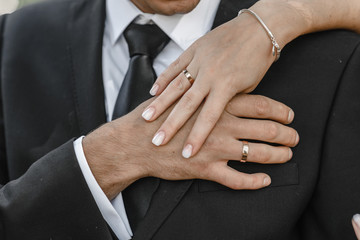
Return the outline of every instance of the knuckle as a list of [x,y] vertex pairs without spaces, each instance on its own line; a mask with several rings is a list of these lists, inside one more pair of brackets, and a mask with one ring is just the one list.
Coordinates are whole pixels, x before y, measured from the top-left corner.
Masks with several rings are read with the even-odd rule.
[[229,187],[235,190],[243,189],[244,187],[244,181],[243,179],[239,179],[236,181],[230,181],[228,184]]
[[225,143],[227,142],[225,138],[222,136],[218,136],[214,142],[212,149],[217,152],[225,150],[224,149],[224,148],[226,145]]
[[217,115],[218,114],[212,111],[208,111],[205,113],[206,117],[206,121],[208,122],[209,126],[214,126],[217,122],[219,120],[219,116]]
[[170,82],[171,72],[172,71],[170,67],[168,69],[164,71],[158,76],[157,83],[161,85],[161,84],[165,84],[166,82]]
[[[208,137],[205,142],[203,146],[204,147],[208,150],[211,151],[209,150],[216,152],[222,151],[224,147],[225,140],[223,137],[219,136],[215,137],[217,138],[213,137]],[[198,135],[194,137],[200,137],[200,135]]]
[[268,163],[270,160],[270,154],[268,148],[264,147],[263,149],[262,147],[260,151],[260,149],[254,153],[254,158],[258,161],[264,163]]
[[217,140],[215,138],[209,137],[208,137],[203,145],[204,148],[207,149],[213,149],[215,148],[217,144]]
[[282,143],[283,145],[292,147],[296,145],[297,138],[297,134],[296,130],[295,130],[291,128],[289,128],[289,130],[288,128],[286,132],[285,130],[284,141]]
[[279,131],[277,124],[273,122],[267,122],[266,124],[265,122],[264,129],[267,139],[271,140],[275,140],[278,137]]
[[270,111],[270,104],[268,99],[263,96],[257,96],[255,102],[255,110],[257,115],[260,116],[267,116]]
[[192,112],[194,110],[195,106],[195,101],[194,103],[195,96],[193,92],[189,91],[189,92],[186,93],[188,94],[183,95],[182,100],[181,98],[182,102],[182,108],[187,112]]
[[216,125],[214,129],[218,129],[222,131],[226,131],[226,129],[233,129],[233,126],[236,126],[237,128],[237,122],[227,113],[223,113],[219,118],[217,121]]
[[176,70],[180,64],[180,57],[178,57],[174,62],[173,61],[169,67],[171,70]]
[[209,125],[211,126],[215,125],[218,119],[216,115],[214,114],[210,114],[207,119]]
[[183,82],[183,77],[181,76],[179,76],[173,80],[172,83],[173,87],[178,90],[183,91],[184,91],[184,87],[185,89]]

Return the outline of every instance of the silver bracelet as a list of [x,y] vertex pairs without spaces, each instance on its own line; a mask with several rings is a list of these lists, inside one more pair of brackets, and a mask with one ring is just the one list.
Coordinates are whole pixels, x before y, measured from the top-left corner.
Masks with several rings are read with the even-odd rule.
[[274,62],[275,62],[280,58],[281,50],[281,49],[274,36],[272,33],[260,17],[253,11],[249,9],[243,9],[239,11],[238,16],[245,12],[249,13],[255,17],[265,30],[270,39],[273,46],[272,49],[272,54],[275,58]]

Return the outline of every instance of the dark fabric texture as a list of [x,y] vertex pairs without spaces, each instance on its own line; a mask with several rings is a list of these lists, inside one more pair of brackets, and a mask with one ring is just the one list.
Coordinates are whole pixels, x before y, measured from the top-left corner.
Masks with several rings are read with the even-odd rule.
[[[231,161],[229,166],[245,172],[259,171],[269,173],[273,180],[273,186],[257,191],[236,191],[225,188],[215,183],[201,180],[175,181],[161,181],[145,217],[135,232],[134,239],[295,239],[356,239],[350,223],[353,214],[360,211],[360,147],[360,100],[359,90],[360,62],[359,35],[345,31],[330,31],[301,37],[284,48],[280,60],[273,65],[255,92],[283,102],[294,109],[296,116],[292,126],[298,130],[301,139],[290,162],[282,165],[241,164]],[[105,122],[104,93],[102,82],[101,55],[105,13],[104,0],[55,0],[24,8],[6,17],[0,17],[1,86],[0,153],[0,179],[3,186],[0,190],[0,239],[112,239],[111,234],[97,207],[83,178],[75,157],[72,145],[73,138],[87,133]],[[250,0],[238,1],[222,0],[214,23],[214,27],[236,16],[238,10],[252,5],[256,1]]]

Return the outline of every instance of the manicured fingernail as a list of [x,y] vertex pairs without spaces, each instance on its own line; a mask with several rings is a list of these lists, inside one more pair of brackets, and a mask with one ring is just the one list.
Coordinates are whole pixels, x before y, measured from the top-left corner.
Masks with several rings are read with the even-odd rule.
[[353,217],[353,219],[357,226],[360,228],[360,214],[355,214]]
[[192,154],[192,149],[193,149],[192,145],[188,144],[184,147],[184,148],[182,152],[182,156],[185,158],[190,158],[190,157]]
[[165,132],[161,131],[159,132],[153,137],[152,142],[154,145],[159,146],[162,144],[165,138]]
[[153,96],[155,96],[159,88],[159,85],[158,84],[154,84],[151,89],[149,93]]
[[293,110],[290,109],[288,117],[288,122],[291,122],[292,121],[294,117],[294,113]]
[[149,121],[152,117],[154,115],[155,109],[152,107],[147,108],[142,114],[142,116],[145,120]]
[[289,158],[287,159],[291,159],[293,155],[292,150],[291,149],[287,150],[289,151]]
[[265,177],[263,181],[263,185],[266,186],[270,185],[271,181],[270,177]]

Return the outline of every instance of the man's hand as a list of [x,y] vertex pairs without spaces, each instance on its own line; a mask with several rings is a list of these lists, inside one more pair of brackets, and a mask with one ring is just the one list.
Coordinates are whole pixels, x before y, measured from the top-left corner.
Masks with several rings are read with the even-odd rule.
[[[153,123],[147,123],[141,117],[141,113],[151,100],[144,103],[127,115],[103,126],[86,136],[83,141],[83,148],[90,167],[97,181],[110,200],[136,180],[144,177],[151,176],[169,180],[202,179],[214,181],[233,189],[258,189],[269,185],[271,181],[269,176],[263,173],[247,174],[236,171],[227,165],[228,160],[241,160],[243,144],[239,139],[256,140],[284,145],[278,147],[260,143],[249,143],[249,152],[247,161],[261,163],[283,163],[291,159],[292,153],[289,147],[295,146],[298,142],[299,137],[295,130],[279,123],[289,124],[294,118],[292,110],[283,104],[262,96],[241,94],[232,99],[197,155],[190,159],[185,159],[181,156],[182,146],[200,110],[196,112],[167,145],[157,147],[152,144],[151,140],[155,132],[170,113],[170,109]],[[249,119],[251,118],[272,119],[268,120]]]

